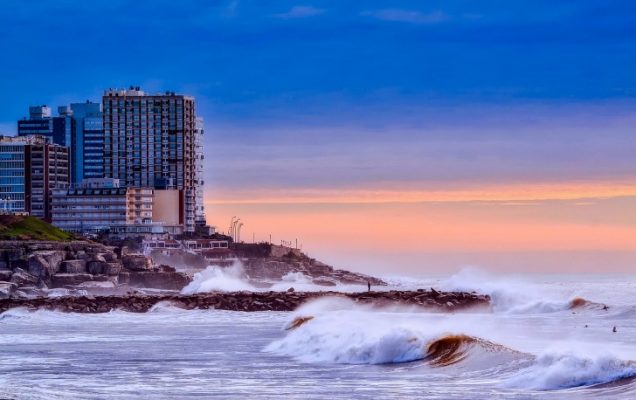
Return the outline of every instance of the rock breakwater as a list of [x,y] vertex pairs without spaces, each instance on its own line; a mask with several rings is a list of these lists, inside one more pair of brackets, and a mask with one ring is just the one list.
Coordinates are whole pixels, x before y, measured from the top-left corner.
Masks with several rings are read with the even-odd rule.
[[354,293],[326,292],[219,292],[191,295],[164,294],[158,295],[148,295],[74,296],[25,299],[0,299],[0,313],[12,308],[21,307],[34,310],[39,309],[81,313],[102,313],[114,310],[122,310],[130,312],[146,312],[159,303],[166,303],[178,308],[189,309],[212,309],[236,311],[292,311],[307,301],[323,297],[336,297],[347,298],[359,304],[367,304],[380,307],[394,305],[415,306],[449,312],[473,307],[488,306],[490,301],[489,296],[462,292],[439,292],[434,290],[420,291],[385,291]]

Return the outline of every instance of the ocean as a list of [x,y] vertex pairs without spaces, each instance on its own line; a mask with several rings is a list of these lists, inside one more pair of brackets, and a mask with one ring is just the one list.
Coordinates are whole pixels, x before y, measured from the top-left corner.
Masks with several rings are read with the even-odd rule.
[[[465,271],[448,278],[392,280],[393,288],[435,287],[440,290],[469,290],[492,295],[492,309],[450,313],[442,313],[398,306],[378,309],[339,299],[318,299],[293,312],[233,312],[213,310],[183,310],[161,303],[145,314],[118,311],[102,314],[67,314],[58,312],[12,309],[0,315],[0,399],[174,399],[205,398],[240,399],[413,399],[635,399],[636,391],[636,277],[591,275],[499,277],[475,271]],[[216,287],[231,278],[208,273],[205,288]]]

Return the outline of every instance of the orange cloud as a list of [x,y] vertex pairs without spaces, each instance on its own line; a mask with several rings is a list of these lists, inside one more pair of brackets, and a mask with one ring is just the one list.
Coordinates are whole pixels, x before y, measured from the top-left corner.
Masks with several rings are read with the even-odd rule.
[[491,185],[436,189],[389,189],[385,188],[321,189],[297,189],[291,188],[282,190],[268,189],[257,189],[235,190],[231,192],[215,192],[209,194],[206,203],[211,204],[288,204],[327,203],[340,204],[363,203],[399,203],[480,201],[507,202],[512,206],[517,202],[538,202],[546,200],[571,200],[636,196],[636,182],[628,182],[582,182]]

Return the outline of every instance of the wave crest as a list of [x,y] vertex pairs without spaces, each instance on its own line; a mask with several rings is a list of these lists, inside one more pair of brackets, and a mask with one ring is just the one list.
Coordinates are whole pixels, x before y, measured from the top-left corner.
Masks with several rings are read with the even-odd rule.
[[444,336],[429,343],[426,347],[426,355],[424,359],[434,366],[448,366],[459,362],[465,359],[468,355],[468,350],[475,344],[476,339],[470,336],[461,334],[459,335],[452,335]]

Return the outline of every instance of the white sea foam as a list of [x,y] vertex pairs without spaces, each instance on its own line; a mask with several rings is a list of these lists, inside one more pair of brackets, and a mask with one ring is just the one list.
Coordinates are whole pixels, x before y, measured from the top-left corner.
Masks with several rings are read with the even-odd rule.
[[598,354],[583,354],[570,351],[565,352],[552,350],[540,354],[531,366],[521,370],[506,382],[503,386],[510,387],[539,390],[551,390],[601,384],[636,376],[636,364],[605,352]]
[[563,311],[570,309],[572,298],[565,298],[561,295],[549,290],[543,285],[531,283],[515,277],[494,275],[472,268],[462,270],[441,283],[440,289],[446,291],[463,291],[468,292],[472,291],[490,296],[493,310],[497,312],[518,313],[547,313]]
[[235,262],[232,266],[228,267],[209,266],[204,270],[195,274],[192,282],[182,289],[181,293],[186,294],[202,293],[216,291],[256,291],[255,287],[247,282],[245,278],[242,266],[239,262]]
[[283,276],[280,281],[265,281],[259,282],[263,285],[256,286],[250,282],[249,278],[246,274],[240,261],[236,261],[229,267],[209,266],[204,270],[195,274],[192,282],[183,289],[181,293],[186,294],[203,293],[215,291],[229,292],[234,291],[287,291],[290,287],[297,291],[327,291],[354,292],[366,290],[366,286],[356,285],[347,285],[337,284],[334,286],[324,286],[313,283],[312,277],[305,275],[300,272],[290,272]]
[[[607,383],[623,378],[636,376],[636,364],[616,355],[618,347],[592,342],[581,342],[570,339],[550,337],[533,340],[527,337],[520,337],[529,327],[516,327],[514,323],[502,324],[510,318],[503,316],[495,318],[468,314],[436,315],[419,312],[389,312],[359,305],[348,300],[337,298],[324,298],[309,303],[295,311],[283,327],[289,331],[285,337],[271,343],[264,350],[311,363],[376,364],[422,361],[424,365],[439,366],[427,358],[427,347],[441,339],[454,341],[465,348],[458,350],[451,344],[447,348],[448,352],[461,351],[459,361],[464,369],[479,370],[505,380],[501,383],[502,387],[535,390],[550,390]],[[528,348],[538,350],[534,355]]]
[[375,321],[363,312],[339,311],[333,311],[314,318],[306,322],[298,328],[291,331],[285,338],[273,342],[265,350],[293,357],[305,362],[328,362],[352,364],[374,364],[406,362],[422,359],[425,355],[422,349],[427,340],[423,332],[406,325],[377,326]]

